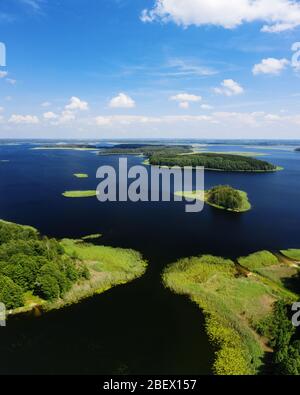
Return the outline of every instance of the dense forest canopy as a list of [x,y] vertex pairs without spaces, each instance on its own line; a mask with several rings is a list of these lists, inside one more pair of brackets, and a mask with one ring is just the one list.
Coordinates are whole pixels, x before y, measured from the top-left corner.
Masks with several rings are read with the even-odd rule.
[[249,157],[238,155],[214,153],[202,153],[190,155],[185,155],[175,156],[169,155],[167,156],[155,153],[149,157],[150,164],[162,166],[178,166],[182,167],[187,166],[191,167],[202,166],[207,169],[211,169],[227,171],[272,171],[276,170],[276,166],[268,162]]
[[148,144],[150,145],[134,144],[119,144],[112,148],[108,148],[104,149],[99,153],[101,155],[120,154],[129,155],[127,154],[138,155],[143,155],[149,157],[155,154],[161,156],[170,155],[170,156],[188,153],[192,152],[192,147],[185,145],[154,145]]
[[227,185],[223,186],[222,185],[214,187],[207,192],[207,201],[212,204],[226,208],[226,209],[237,210],[241,208],[243,201],[241,196],[239,192],[233,188]]
[[113,154],[120,155],[143,155],[147,157],[151,165],[164,166],[173,167],[171,166],[190,167],[202,166],[207,169],[229,171],[242,171],[257,172],[274,171],[278,168],[269,162],[246,156],[236,154],[216,153],[203,152],[194,154],[192,146],[186,145],[158,145],[120,144],[112,148],[102,149],[99,153],[99,155],[109,155]]
[[287,303],[283,300],[280,300],[275,303],[272,314],[258,324],[256,329],[261,335],[270,339],[270,345],[274,350],[271,361],[275,369],[275,374],[282,375],[300,375],[300,342],[297,338],[296,332],[296,328],[291,325],[291,319],[290,315],[291,308],[289,303]]
[[82,278],[89,278],[89,272],[87,267],[80,262],[76,257],[70,257],[65,254],[62,246],[57,240],[41,237],[37,230],[33,228],[0,221],[0,302],[4,303],[7,309],[12,309],[23,306],[24,302],[24,293],[29,292],[40,297],[45,300],[53,300],[61,297],[71,288],[72,284]]

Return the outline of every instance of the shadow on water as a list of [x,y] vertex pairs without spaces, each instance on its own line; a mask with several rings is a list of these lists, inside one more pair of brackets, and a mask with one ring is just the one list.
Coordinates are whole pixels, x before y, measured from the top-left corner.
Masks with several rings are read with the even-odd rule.
[[197,307],[184,297],[172,294],[163,288],[157,277],[155,283],[151,268],[145,276],[129,284],[117,287],[109,291],[62,310],[48,313],[38,318],[26,317],[11,318],[0,339],[2,363],[0,369],[1,373],[70,374],[177,374],[209,374],[212,351],[203,328],[203,318]]

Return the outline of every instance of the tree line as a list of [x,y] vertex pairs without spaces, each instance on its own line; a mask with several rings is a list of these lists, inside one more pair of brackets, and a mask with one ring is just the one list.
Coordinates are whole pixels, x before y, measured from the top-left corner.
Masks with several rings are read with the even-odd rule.
[[143,155],[149,158],[149,157],[153,155],[166,156],[166,155],[171,156],[175,156],[181,154],[188,153],[192,152],[192,148],[190,146],[180,145],[151,145],[129,144],[120,144],[111,148],[107,148],[103,149],[99,152],[99,155],[108,155],[113,154],[126,155]]
[[86,279],[89,278],[89,270],[76,256],[70,257],[66,255],[62,246],[56,239],[50,239],[42,236],[33,228],[0,221],[0,302],[4,303],[7,309],[13,309],[24,305],[24,293],[29,292],[48,301],[63,297],[66,292],[69,291],[73,284],[82,278]]
[[272,315],[258,324],[256,328],[260,334],[270,339],[269,345],[274,349],[272,357],[273,373],[281,375],[300,375],[300,343],[299,336],[297,336],[296,329],[292,324],[291,319],[291,305],[282,300],[280,300],[275,303]]
[[207,201],[210,203],[223,207],[227,209],[237,210],[241,208],[243,201],[243,200],[239,192],[233,188],[227,185],[222,185],[214,187],[208,191],[207,196]]
[[173,167],[171,166],[190,167],[202,166],[208,169],[213,169],[227,171],[272,171],[276,170],[276,166],[266,161],[259,160],[255,158],[238,155],[209,153],[202,153],[190,155],[184,155],[176,156],[170,155],[166,156],[161,153],[154,153],[149,157],[150,165],[166,166]]

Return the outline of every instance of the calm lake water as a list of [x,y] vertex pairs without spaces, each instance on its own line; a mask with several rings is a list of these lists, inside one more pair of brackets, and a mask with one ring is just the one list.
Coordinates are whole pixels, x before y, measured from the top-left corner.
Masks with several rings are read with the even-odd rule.
[[[60,238],[64,237],[77,238],[88,234],[103,233],[102,244],[137,249],[150,261],[148,271],[142,278],[89,299],[71,307],[35,318],[29,316],[10,319],[6,328],[0,328],[0,373],[43,374],[102,374],[106,373],[145,374],[207,374],[211,372],[213,352],[205,334],[203,317],[199,309],[186,298],[172,294],[161,285],[161,274],[165,266],[181,257],[208,253],[233,258],[263,249],[300,248],[300,187],[300,153],[296,153],[291,146],[243,146],[217,145],[208,147],[215,151],[253,151],[267,154],[265,159],[284,167],[283,172],[260,174],[205,172],[205,188],[220,184],[228,184],[248,192],[253,208],[250,212],[240,215],[217,210],[207,205],[202,213],[185,214],[185,203],[99,203],[96,198],[84,199],[65,199],[61,194],[66,190],[95,188],[97,184],[95,174],[98,167],[103,164],[117,166],[118,160],[116,156],[100,157],[91,152],[71,151],[52,151],[32,150],[32,144],[25,143],[17,145],[0,145],[0,218],[23,224],[35,226],[44,234]],[[89,173],[90,179],[76,179],[72,173]],[[140,164],[144,159],[136,157],[128,157],[129,164]]]

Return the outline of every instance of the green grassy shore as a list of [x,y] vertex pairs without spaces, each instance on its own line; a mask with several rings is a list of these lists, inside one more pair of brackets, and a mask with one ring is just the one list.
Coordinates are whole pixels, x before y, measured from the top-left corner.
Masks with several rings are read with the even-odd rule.
[[88,269],[90,274],[89,279],[82,279],[73,284],[70,290],[62,297],[49,301],[47,301],[35,295],[31,292],[24,293],[24,306],[9,311],[9,315],[14,315],[30,311],[40,307],[44,311],[49,311],[55,309],[59,309],[78,302],[86,298],[103,293],[115,286],[125,284],[143,275],[147,267],[147,263],[137,251],[127,249],[115,248],[90,244],[81,241],[69,239],[63,239],[60,243],[65,252],[66,256],[77,259],[84,263]]
[[291,249],[287,250],[281,250],[281,253],[288,258],[293,260],[298,261],[300,262],[300,249]]
[[[286,288],[284,280],[287,276],[291,278],[299,274],[299,269],[290,271],[290,266],[283,270],[283,265],[274,255],[267,251],[263,251],[237,260],[243,267],[235,264],[232,260],[208,255],[182,259],[168,267],[163,274],[163,283],[175,293],[186,295],[201,308],[205,316],[207,333],[215,351],[215,358],[213,366],[213,373],[220,375],[241,375],[258,374],[263,364],[264,354],[272,352],[270,345],[272,339],[263,336],[258,328],[264,326],[267,319],[272,320],[274,304],[279,301],[284,300],[291,303],[298,299],[298,295]],[[287,325],[292,326],[289,320]]]
[[64,239],[60,242],[68,256],[75,256],[85,263],[90,273],[90,279],[75,283],[72,288],[68,291],[64,297],[44,305],[44,309],[48,310],[60,308],[77,302],[88,297],[105,292],[115,286],[125,284],[143,275],[147,267],[147,263],[138,252],[133,250],[94,245],[85,243],[79,243],[75,240],[69,239]]
[[60,241],[56,239],[50,239],[42,235],[33,227],[16,224],[0,220],[0,302],[5,304],[8,315],[23,313],[31,310],[40,312],[60,308],[79,301],[84,298],[101,293],[117,285],[124,284],[143,275],[148,264],[137,251],[91,244],[86,241],[99,239],[102,234],[96,234],[85,236],[80,240],[64,239]]

